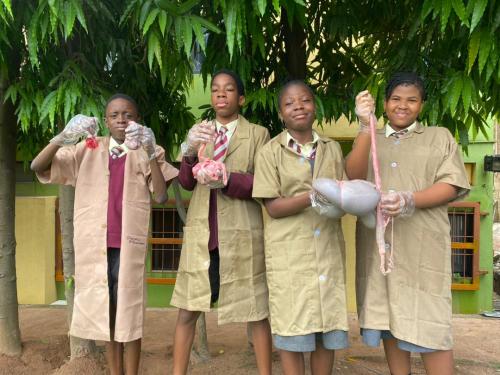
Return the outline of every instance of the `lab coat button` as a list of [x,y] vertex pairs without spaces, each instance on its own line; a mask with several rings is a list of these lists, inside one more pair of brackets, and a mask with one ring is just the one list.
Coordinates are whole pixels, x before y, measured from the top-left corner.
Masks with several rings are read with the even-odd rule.
[[321,233],[320,229],[317,229],[314,231],[314,235],[315,237],[319,237],[320,233]]
[[210,264],[210,260],[209,262],[208,260],[204,262],[204,266],[208,268]]
[[319,277],[319,281],[322,282],[326,281],[327,277],[324,275],[320,275]]
[[398,165],[398,163],[396,162],[392,162],[391,165],[392,168],[396,168]]

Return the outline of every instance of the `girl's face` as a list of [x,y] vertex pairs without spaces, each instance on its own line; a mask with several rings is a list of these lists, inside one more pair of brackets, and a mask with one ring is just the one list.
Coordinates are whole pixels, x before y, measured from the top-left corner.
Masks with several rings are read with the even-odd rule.
[[299,132],[307,131],[312,129],[312,125],[315,119],[315,104],[314,99],[308,88],[302,85],[291,85],[283,93],[279,104],[280,110],[280,115],[287,129]]
[[223,123],[227,123],[234,120],[238,117],[239,111],[244,102],[244,96],[239,95],[236,83],[230,75],[221,73],[214,78],[211,85],[211,102],[215,112],[217,120]]
[[106,116],[105,120],[112,136],[116,141],[120,143],[124,141],[125,137],[125,130],[128,126],[130,121],[134,121],[137,122],[139,118],[135,105],[127,100],[122,98],[117,98],[109,103],[106,109]]
[[389,98],[384,101],[384,108],[390,124],[395,130],[401,130],[406,128],[415,122],[423,107],[423,102],[420,91],[418,89],[415,85],[399,85],[394,89]]

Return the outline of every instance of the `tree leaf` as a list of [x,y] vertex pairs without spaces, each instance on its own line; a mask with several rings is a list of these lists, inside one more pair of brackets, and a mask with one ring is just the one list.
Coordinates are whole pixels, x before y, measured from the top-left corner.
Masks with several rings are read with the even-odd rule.
[[3,5],[4,5],[8,12],[12,19],[13,16],[11,2],[11,0],[2,0]]
[[145,22],[142,28],[142,34],[145,35],[149,29],[153,22],[154,22],[160,11],[160,10],[156,8],[152,10],[151,10],[146,18]]
[[179,14],[185,14],[190,11],[190,10],[201,2],[200,0],[190,0],[186,1],[179,6],[178,9]]
[[455,78],[450,90],[449,95],[449,104],[450,112],[452,116],[454,115],[459,101],[462,90],[463,84],[462,78],[459,76],[455,77]]
[[474,7],[472,15],[471,24],[471,29],[470,27],[471,33],[476,27],[480,21],[483,16],[485,10],[488,3],[488,0],[474,0]]
[[162,10],[159,13],[158,18],[158,22],[162,36],[165,36],[166,27],[167,23],[167,18],[168,16],[166,12]]
[[196,40],[204,54],[206,45],[205,40],[205,36],[202,31],[200,23],[195,19],[194,20],[191,16],[191,23],[193,30],[195,34]]
[[41,121],[47,117],[49,117],[49,119],[51,126],[54,126],[54,120],[56,108],[57,96],[57,90],[54,90],[47,95],[44,100],[41,107],[40,120]]
[[433,8],[434,5],[432,0],[425,0],[423,4],[420,17],[422,21],[423,22],[428,15],[432,12]]
[[148,1],[145,1],[141,9],[140,15],[139,18],[139,27],[142,29],[144,26],[144,24],[148,15],[149,15],[149,11],[151,4],[151,0],[146,0]]
[[464,75],[464,76],[462,80],[463,84],[462,91],[462,100],[464,108],[464,113],[468,113],[471,103],[472,87],[471,78],[468,76]]
[[482,71],[485,65],[490,52],[492,46],[494,42],[492,35],[490,34],[488,30],[484,29],[481,34],[480,48],[479,51],[478,63],[479,73],[481,74]]
[[451,11],[452,7],[451,0],[442,0],[441,17],[441,33],[445,33],[444,32],[446,28]]
[[191,52],[192,40],[193,30],[191,25],[188,21],[188,18],[183,18],[182,21],[182,33],[183,31],[182,37],[184,45],[184,49],[187,56],[189,56]]
[[88,33],[88,29],[87,27],[86,20],[82,7],[81,2],[78,0],[71,0],[75,13],[76,11],[76,16],[79,22],[87,33]]
[[469,27],[469,23],[468,16],[466,9],[462,1],[463,0],[452,0],[452,6],[455,13],[458,17],[462,23],[462,24],[467,26],[468,27]]
[[155,54],[156,54],[158,49],[160,49],[159,41],[156,34],[154,33],[150,33],[148,37],[148,49],[147,54],[148,58],[148,62],[150,70],[152,69],[153,62]]
[[220,29],[214,24],[206,19],[203,18],[195,15],[190,15],[191,19],[196,19],[200,24],[200,25],[206,29],[218,34],[221,33],[221,29]]
[[236,28],[237,12],[237,5],[235,1],[230,1],[228,7],[227,5],[226,11],[224,15],[225,26],[226,30],[226,36],[227,46],[231,61],[234,53],[234,45]]
[[70,37],[73,30],[74,24],[76,17],[76,11],[73,6],[72,2],[65,2],[64,5],[64,21],[63,19],[64,25],[64,36],[66,40]]
[[156,5],[160,8],[175,16],[180,16],[180,14],[178,10],[178,7],[172,1],[166,0],[155,0]]
[[476,59],[479,50],[481,33],[479,30],[475,30],[472,34],[469,41],[468,54],[468,73],[470,73]]
[[256,0],[255,3],[256,3],[256,7],[258,10],[261,16],[263,16],[265,13],[266,8],[267,4],[267,0]]
[[272,0],[274,10],[275,10],[278,16],[281,14],[280,0]]

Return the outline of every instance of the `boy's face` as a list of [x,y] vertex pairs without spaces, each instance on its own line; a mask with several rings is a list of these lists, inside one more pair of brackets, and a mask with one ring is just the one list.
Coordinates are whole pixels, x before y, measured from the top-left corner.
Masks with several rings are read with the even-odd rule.
[[125,139],[125,131],[130,121],[138,121],[138,117],[137,109],[134,104],[123,98],[118,98],[111,101],[106,108],[106,124],[112,136],[116,141],[122,143]]
[[315,104],[313,96],[307,88],[302,85],[293,85],[288,87],[282,95],[280,103],[280,115],[287,129],[300,132],[307,131],[312,129],[312,125],[315,119]]
[[213,79],[211,87],[211,102],[216,114],[216,119],[221,123],[226,124],[234,120],[238,117],[240,107],[244,104],[245,96],[239,95],[236,83],[233,78],[229,75],[222,73],[219,74]]
[[395,130],[399,130],[404,129],[415,122],[423,107],[423,101],[420,92],[416,86],[412,85],[398,85],[393,91],[389,98],[384,101],[384,108],[390,124]]

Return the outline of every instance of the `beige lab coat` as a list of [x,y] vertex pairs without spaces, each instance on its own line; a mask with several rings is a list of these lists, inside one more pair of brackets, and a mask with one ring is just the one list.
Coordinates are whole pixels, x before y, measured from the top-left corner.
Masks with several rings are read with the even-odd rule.
[[[348,330],[345,283],[345,249],[340,220],[319,215],[310,207],[297,214],[277,219],[266,218],[265,235],[265,250],[267,275],[270,297],[269,302],[272,332],[284,336],[302,335],[317,332],[326,332],[334,330]],[[258,156],[254,184],[253,197],[261,198],[291,197],[312,190],[312,180],[319,178],[328,178],[341,180],[344,175],[343,157],[338,143],[328,138],[320,138],[318,141],[313,174],[309,162],[287,146],[285,130],[262,148]]]
[[[109,137],[98,137],[98,149],[92,150],[85,147],[85,142],[59,149],[52,162],[50,170],[36,174],[41,182],[70,185],[75,186],[74,223],[75,270],[75,290],[73,314],[70,332],[73,336],[89,339],[110,341],[109,295],[107,273],[107,216],[109,171],[108,167],[109,155]],[[120,263],[115,331],[114,340],[121,342],[128,342],[141,338],[143,334],[145,291],[145,263],[150,215],[150,195],[152,184],[148,158],[145,152],[142,149],[128,152],[125,166]],[[179,172],[165,161],[164,150],[157,145],[157,161],[166,181],[176,177]]]
[[[450,230],[446,204],[427,209],[417,209],[410,218],[395,218],[394,223],[394,270],[384,277],[379,270],[380,262],[373,229],[366,228],[358,220],[357,231],[357,302],[360,326],[369,329],[389,330],[397,338],[424,347],[445,351],[452,348],[451,323],[451,253]],[[440,182],[451,184],[459,187],[459,195],[463,196],[468,190],[469,186],[459,148],[447,128],[425,127],[418,123],[416,130],[398,140],[393,137],[385,138],[385,129],[377,130],[377,138],[382,190],[411,191],[420,191]],[[386,242],[391,243],[391,224],[386,229]],[[371,159],[367,180],[374,181]]]
[[[268,295],[265,274],[263,239],[263,223],[260,205],[252,199],[232,199],[218,190],[217,195],[217,213],[220,263],[220,289],[218,305],[218,323],[258,321],[268,317]],[[210,262],[208,249],[209,233],[208,217],[210,188],[198,183],[193,192],[188,211],[186,224],[184,228],[184,240],[176,282],[171,305],[191,311],[210,311],[210,303],[211,293],[208,272]],[[257,152],[269,139],[269,134],[266,128],[251,124],[240,115],[235,132],[232,136],[224,162],[229,172],[254,173],[254,159]],[[209,144],[204,154],[210,158],[213,154],[213,144]]]

